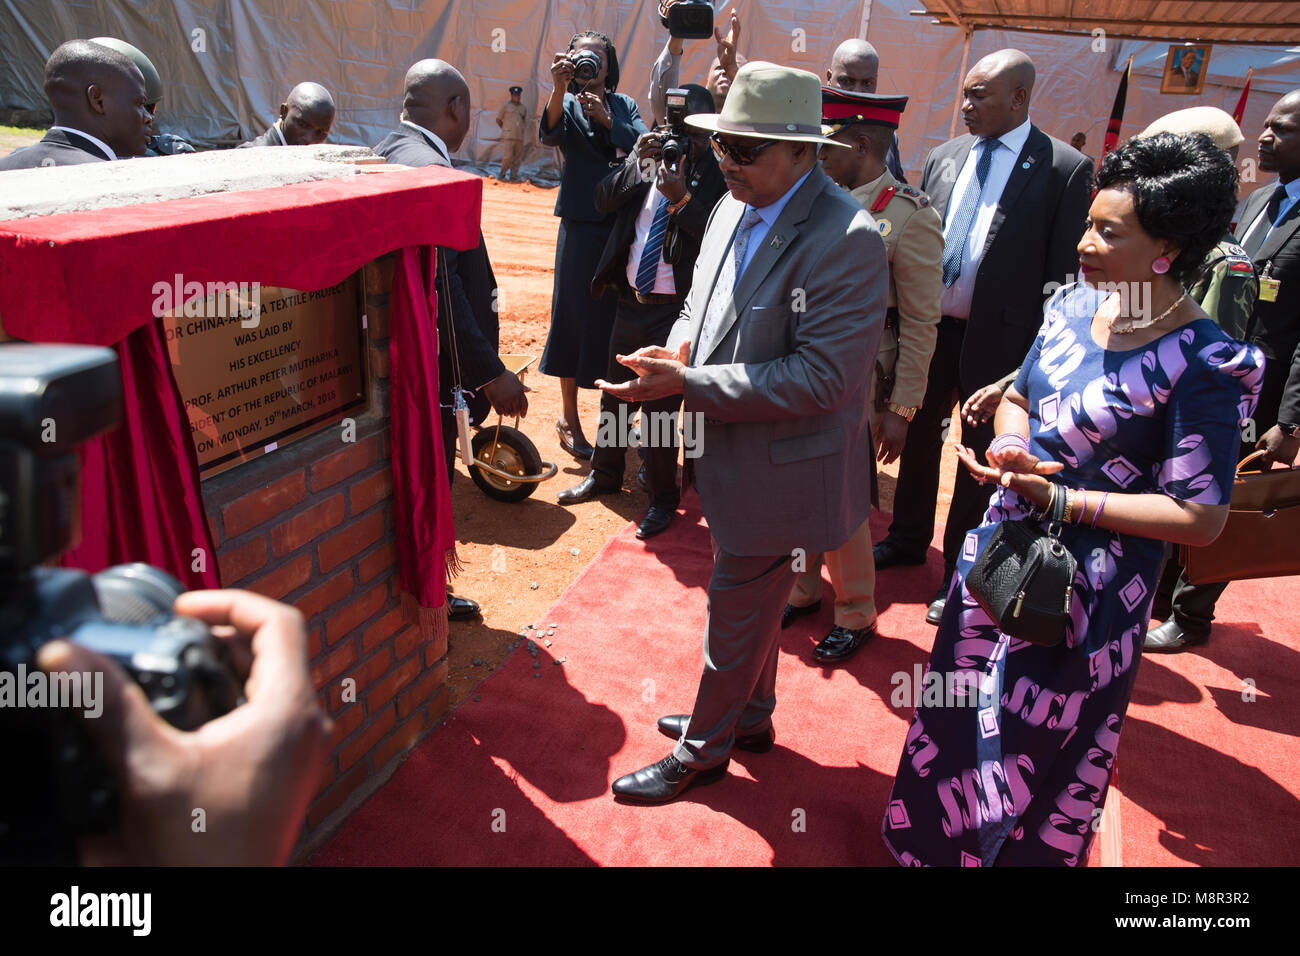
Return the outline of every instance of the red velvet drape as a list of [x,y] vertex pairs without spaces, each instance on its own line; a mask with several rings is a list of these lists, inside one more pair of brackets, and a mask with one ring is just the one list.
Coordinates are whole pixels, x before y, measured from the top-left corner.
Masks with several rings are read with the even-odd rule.
[[401,249],[396,261],[390,304],[390,407],[395,513],[409,525],[396,537],[400,584],[424,607],[439,607],[444,601],[447,565],[454,554],[454,532],[443,447],[438,391],[436,308],[431,247]]
[[142,561],[167,570],[190,589],[220,587],[220,576],[199,489],[198,465],[185,408],[175,381],[160,320],[153,320],[132,332],[114,346],[121,370],[123,403],[121,424],[114,431],[90,440],[79,449],[82,465],[82,542],[62,556],[61,565],[95,572],[113,564]]

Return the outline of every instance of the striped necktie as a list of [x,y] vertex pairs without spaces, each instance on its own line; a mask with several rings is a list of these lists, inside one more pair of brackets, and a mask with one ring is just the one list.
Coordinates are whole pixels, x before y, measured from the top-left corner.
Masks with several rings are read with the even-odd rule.
[[761,219],[758,210],[748,207],[735,234],[730,255],[726,256],[710,297],[701,329],[700,339],[695,354],[695,365],[702,364],[714,346],[714,340],[731,305],[736,281],[741,273],[751,231]]
[[636,285],[637,291],[645,295],[653,291],[656,279],[669,217],[667,197],[661,193],[643,250],[637,272]]
[[969,181],[956,209],[947,235],[942,261],[943,284],[945,288],[951,287],[960,274],[963,256],[969,236],[980,202],[982,191],[987,179],[993,153],[1001,144],[998,139],[984,139],[981,144],[981,153],[976,163],[975,176]]

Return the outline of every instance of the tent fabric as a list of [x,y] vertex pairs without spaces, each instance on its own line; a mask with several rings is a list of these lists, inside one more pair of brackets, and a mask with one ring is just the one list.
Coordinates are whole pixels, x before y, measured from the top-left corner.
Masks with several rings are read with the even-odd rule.
[[1180,2],[1176,0],[1089,0],[1083,4],[1057,0],[935,0],[927,5],[926,12],[965,30],[994,28],[1088,35],[1099,28],[1114,37],[1249,44],[1300,43],[1300,17],[1294,3],[1269,0],[1262,2]]
[[[502,154],[495,114],[510,85],[521,85],[532,129],[550,91],[550,59],[578,29],[599,28],[614,40],[622,69],[621,91],[634,97],[649,116],[648,76],[668,34],[656,19],[656,0],[477,0],[473,3],[430,0],[382,3],[361,0],[65,0],[56,4],[0,0],[0,108],[45,109],[41,65],[59,42],[76,37],[115,35],[136,44],[155,61],[167,90],[158,112],[160,127],[208,148],[248,140],[268,128],[291,85],[307,79],[331,89],[339,110],[331,142],[373,145],[398,122],[403,74],[414,60],[435,55],[457,65],[469,80],[474,113],[468,138],[455,157],[460,166],[493,171]],[[1264,116],[1280,93],[1300,86],[1300,48],[1215,46],[1202,95],[1161,95],[1158,90],[1168,43],[980,29],[971,34],[968,64],[999,48],[1015,46],[1033,57],[1039,74],[1030,116],[1048,133],[1067,140],[1078,130],[1088,134],[1087,151],[1098,156],[1115,85],[1130,53],[1136,54],[1122,139],[1167,112],[1196,104],[1232,110],[1249,66],[1255,69],[1240,158],[1253,159]],[[963,128],[954,122],[966,34],[910,14],[917,0],[857,0],[835,4],[766,0],[761,4],[742,4],[742,54],[824,73],[835,46],[848,37],[865,35],[881,52],[880,92],[910,95],[899,133],[903,164],[918,175],[926,153]],[[687,41],[680,80],[701,82],[716,46],[710,41]],[[556,178],[558,155],[529,136],[523,170],[533,177]],[[1172,3],[1212,20],[1227,19],[1234,9],[1262,4]],[[1130,0],[1093,0],[1093,5],[1129,9]],[[1018,0],[1020,6],[1061,7],[1046,0]],[[1188,34],[1196,34],[1197,17],[1187,14]]]

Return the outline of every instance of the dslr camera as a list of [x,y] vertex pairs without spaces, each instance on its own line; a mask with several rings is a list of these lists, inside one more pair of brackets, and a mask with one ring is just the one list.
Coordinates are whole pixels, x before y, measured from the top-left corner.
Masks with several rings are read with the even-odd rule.
[[122,398],[116,355],[109,348],[0,344],[0,746],[4,746],[5,784],[0,790],[0,862],[75,864],[78,837],[114,829],[118,814],[113,778],[82,722],[102,712],[103,675],[47,675],[34,663],[37,650],[51,639],[62,638],[94,650],[116,661],[146,694],[156,712],[176,728],[189,731],[241,704],[241,687],[232,674],[224,642],[215,639],[202,621],[173,614],[172,603],[185,588],[175,578],[146,564],[119,565],[95,574],[38,565],[56,558],[80,539],[80,472],[77,445],[119,424]]
[[570,52],[567,57],[574,70],[574,81],[583,85],[591,83],[600,71],[601,65],[600,57],[591,50],[584,49]]
[[690,142],[685,121],[688,93],[685,89],[674,88],[666,91],[666,123],[656,131],[661,148],[662,160],[666,166],[676,168],[689,153]]
[[714,37],[714,12],[711,3],[706,0],[659,0],[658,13],[661,22],[669,31],[671,37],[687,39],[706,39]]

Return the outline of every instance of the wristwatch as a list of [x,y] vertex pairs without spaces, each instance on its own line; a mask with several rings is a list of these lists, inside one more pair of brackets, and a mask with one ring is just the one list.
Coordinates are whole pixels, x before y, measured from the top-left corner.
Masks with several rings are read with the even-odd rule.
[[1287,437],[1291,438],[1295,437],[1300,430],[1300,425],[1294,424],[1287,424],[1279,422],[1278,421],[1277,426]]
[[903,406],[891,401],[886,406],[888,411],[898,415],[910,423],[919,409],[919,406]]
[[677,201],[668,205],[668,213],[676,215],[691,199],[693,195],[688,191]]

